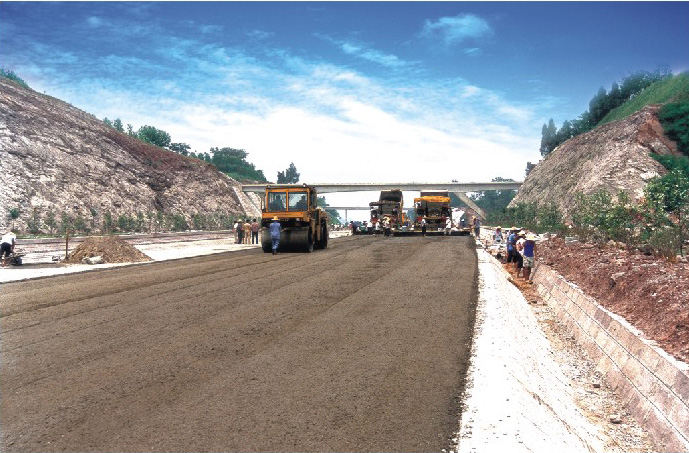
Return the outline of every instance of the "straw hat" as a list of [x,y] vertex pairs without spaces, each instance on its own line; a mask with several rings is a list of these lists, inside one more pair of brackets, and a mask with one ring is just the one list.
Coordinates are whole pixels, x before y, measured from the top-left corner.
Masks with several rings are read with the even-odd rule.
[[276,221],[280,221],[279,220],[278,216],[274,216],[272,219],[272,220]]
[[533,234],[531,233],[526,236],[526,239],[530,241],[534,241],[536,240],[536,236]]

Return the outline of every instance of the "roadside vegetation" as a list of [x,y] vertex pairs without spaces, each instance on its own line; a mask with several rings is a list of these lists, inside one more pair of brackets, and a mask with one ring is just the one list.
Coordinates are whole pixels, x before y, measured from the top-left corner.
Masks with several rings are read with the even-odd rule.
[[551,117],[548,124],[543,124],[540,151],[542,156],[546,156],[562,143],[575,136],[591,130],[600,125],[626,117],[639,110],[648,104],[689,99],[689,73],[684,73],[674,76],[668,71],[657,70],[653,72],[641,71],[630,75],[622,79],[620,83],[614,82],[609,91],[601,86],[589,103],[589,109],[573,120],[565,120],[559,130]]
[[5,69],[4,67],[0,67],[0,77],[11,80],[12,81],[26,88],[30,88],[29,86],[23,79],[16,75],[16,73],[11,70]]
[[[487,224],[521,227],[540,233],[548,232],[578,237],[582,240],[597,243],[612,241],[672,259],[678,255],[686,255],[689,242],[689,72],[673,75],[663,71],[635,73],[623,79],[620,84],[614,83],[609,92],[603,88],[591,99],[588,110],[575,120],[565,121],[560,129],[556,128],[552,119],[544,126],[540,152],[544,157],[569,138],[604,124],[622,119],[650,104],[664,104],[658,115],[667,137],[676,141],[680,155],[651,155],[667,169],[666,175],[654,178],[646,185],[643,199],[638,203],[632,203],[627,193],[611,194],[602,190],[589,195],[577,193],[576,208],[567,220],[554,203],[543,205],[532,203],[520,203],[511,208],[495,206],[487,194],[479,194],[478,205],[488,211]],[[534,166],[530,162],[527,166],[527,174]]]

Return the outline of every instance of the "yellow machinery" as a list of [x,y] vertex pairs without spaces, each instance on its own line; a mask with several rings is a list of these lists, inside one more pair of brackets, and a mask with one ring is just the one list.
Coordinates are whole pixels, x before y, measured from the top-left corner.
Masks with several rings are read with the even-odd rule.
[[262,250],[267,253],[272,252],[272,246],[269,227],[274,217],[278,217],[281,227],[279,251],[296,250],[311,252],[314,248],[323,249],[327,247],[328,239],[328,224],[327,213],[317,206],[317,193],[314,187],[303,184],[286,184],[282,185],[270,185],[266,186],[262,210]]
[[416,217],[415,226],[420,226],[421,220],[424,216],[426,219],[427,227],[429,231],[434,231],[445,228],[446,219],[451,216],[450,204],[451,200],[446,190],[438,192],[421,192],[420,197],[414,199],[414,203],[416,212]]
[[377,222],[382,222],[383,218],[387,216],[390,220],[392,230],[399,230],[404,223],[405,219],[403,207],[403,195],[402,191],[398,189],[381,191],[379,201],[369,203],[371,216],[371,224],[374,229]]

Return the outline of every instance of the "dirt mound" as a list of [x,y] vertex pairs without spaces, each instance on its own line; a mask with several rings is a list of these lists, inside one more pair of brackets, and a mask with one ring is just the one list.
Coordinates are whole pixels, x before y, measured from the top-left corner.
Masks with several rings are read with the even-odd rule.
[[621,316],[644,333],[645,337],[656,342],[668,353],[685,362],[689,362],[689,265],[685,263],[672,263],[662,258],[645,255],[639,251],[608,245],[577,243],[566,244],[562,238],[555,238],[538,244],[537,259],[555,269],[569,281],[579,286],[585,293],[594,298],[607,309]]
[[91,257],[101,256],[104,263],[117,263],[138,262],[151,261],[153,260],[130,244],[114,236],[104,236],[102,237],[89,237],[69,254],[69,258],[63,261],[65,263],[76,264],[81,263],[84,258]]

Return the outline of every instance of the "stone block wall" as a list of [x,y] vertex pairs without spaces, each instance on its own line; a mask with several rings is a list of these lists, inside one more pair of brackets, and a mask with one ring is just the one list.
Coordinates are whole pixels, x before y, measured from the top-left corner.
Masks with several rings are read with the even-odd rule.
[[597,364],[597,368],[620,396],[630,412],[648,431],[663,451],[689,451],[689,366],[674,359],[642,337],[641,333],[622,318],[608,311],[582,292],[577,286],[567,281],[549,266],[538,262],[534,275],[534,283],[539,294],[557,313],[559,318],[571,331],[577,341]]

